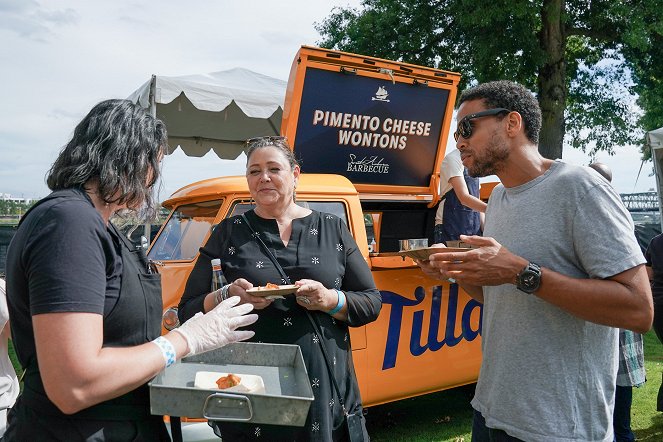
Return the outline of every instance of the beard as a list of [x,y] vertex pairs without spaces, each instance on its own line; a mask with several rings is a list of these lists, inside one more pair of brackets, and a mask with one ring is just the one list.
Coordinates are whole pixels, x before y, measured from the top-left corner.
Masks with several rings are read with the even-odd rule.
[[471,177],[483,177],[493,175],[497,175],[508,158],[510,152],[508,146],[504,140],[504,138],[497,134],[493,134],[489,142],[483,150],[482,155],[478,156],[475,150],[474,154],[474,159],[473,164],[467,168]]

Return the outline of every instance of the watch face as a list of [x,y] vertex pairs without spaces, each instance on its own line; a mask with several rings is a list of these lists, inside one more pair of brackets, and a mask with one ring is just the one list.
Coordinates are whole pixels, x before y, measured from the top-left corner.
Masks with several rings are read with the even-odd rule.
[[528,271],[524,274],[522,278],[522,285],[528,288],[535,287],[538,279],[536,274]]
[[540,267],[534,264],[530,263],[527,268],[522,271],[518,278],[517,288],[527,293],[532,293],[538,289],[540,285],[541,275]]

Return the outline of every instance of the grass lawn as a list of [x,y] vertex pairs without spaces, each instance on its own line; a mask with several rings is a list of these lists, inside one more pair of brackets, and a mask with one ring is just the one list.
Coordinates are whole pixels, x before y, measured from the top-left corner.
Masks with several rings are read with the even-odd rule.
[[633,394],[632,415],[632,427],[638,440],[649,441],[659,441],[663,440],[663,413],[656,411],[656,403],[658,391],[661,384],[663,371],[663,346],[657,338],[654,332],[651,331],[644,336],[645,356],[645,363],[647,374],[647,381],[644,386],[638,388],[634,388]]
[[[470,442],[471,435],[472,410],[470,404],[472,389],[468,386],[374,407],[368,408],[367,424],[371,439],[376,442],[387,441],[401,442],[432,441]],[[663,413],[656,411],[656,401],[659,388],[661,384],[663,367],[663,347],[652,330],[645,335],[645,361],[647,373],[647,382],[643,387],[633,389],[632,426],[638,440],[655,442],[663,440]]]
[[470,403],[473,393],[473,386],[467,386],[374,407],[368,408],[367,421],[367,428],[373,442],[450,441],[458,442],[471,440],[472,410]]

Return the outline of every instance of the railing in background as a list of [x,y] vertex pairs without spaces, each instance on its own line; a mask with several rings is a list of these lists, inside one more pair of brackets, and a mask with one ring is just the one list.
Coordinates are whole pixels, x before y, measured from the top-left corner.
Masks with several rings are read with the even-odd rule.
[[13,224],[0,224],[0,275],[4,276],[6,267],[6,259],[8,247],[15,232],[17,227],[18,219],[17,222]]
[[640,193],[619,194],[626,207],[631,212],[637,212],[658,211],[659,207],[658,196],[656,192],[644,192]]

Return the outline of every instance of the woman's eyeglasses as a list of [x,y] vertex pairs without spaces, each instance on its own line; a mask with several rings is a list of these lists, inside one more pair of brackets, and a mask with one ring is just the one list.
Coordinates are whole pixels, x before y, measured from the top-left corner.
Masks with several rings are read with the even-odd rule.
[[270,145],[277,143],[287,143],[287,137],[283,136],[262,136],[258,137],[248,138],[245,142],[246,147],[256,147],[261,146],[259,147]]
[[466,116],[461,119],[457,126],[457,130],[453,134],[455,142],[461,137],[465,139],[469,139],[472,135],[473,128],[472,125],[471,120],[482,117],[494,115],[498,115],[502,113],[510,113],[511,110],[503,108],[495,108],[471,114]]

